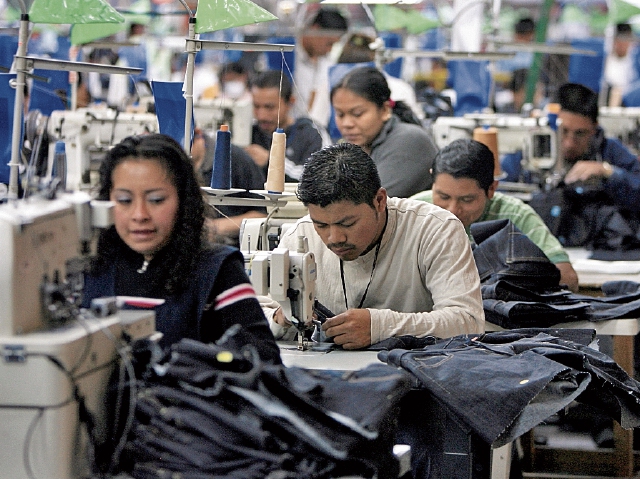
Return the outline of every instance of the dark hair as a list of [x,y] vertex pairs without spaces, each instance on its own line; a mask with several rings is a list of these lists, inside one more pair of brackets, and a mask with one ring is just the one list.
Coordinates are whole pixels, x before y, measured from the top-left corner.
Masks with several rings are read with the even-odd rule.
[[595,123],[597,123],[598,117],[598,95],[591,89],[583,85],[576,83],[567,83],[560,86],[558,93],[558,102],[562,110],[578,114],[589,118]]
[[258,74],[252,81],[251,84],[252,88],[275,88],[279,89],[281,98],[288,102],[289,102],[292,96],[292,86],[288,76],[283,74],[280,70],[268,70]]
[[245,67],[242,63],[237,61],[229,62],[222,65],[220,69],[220,73],[221,75],[227,72],[242,75],[248,74],[248,73]]
[[317,26],[322,29],[330,30],[347,31],[348,29],[348,22],[338,9],[334,8],[321,7],[318,10],[308,23],[308,26]]
[[615,27],[615,37],[623,37],[628,39],[632,39],[633,37],[633,31],[631,25],[628,23],[618,23]]
[[[108,152],[100,167],[100,179],[98,199],[108,201],[113,186],[112,179],[113,172],[117,166],[125,161],[140,159],[150,159],[158,161],[167,171],[177,191],[179,204],[176,220],[170,240],[165,248],[166,254],[161,275],[164,281],[165,289],[169,294],[180,291],[187,283],[186,279],[190,276],[198,253],[204,244],[204,220],[205,204],[192,163],[179,143],[170,137],[162,134],[150,134],[125,138]],[[100,268],[110,263],[124,243],[113,226],[101,233],[98,242],[98,254],[93,267]]]
[[532,18],[526,17],[528,18],[523,18],[518,21],[515,25],[514,30],[516,34],[529,34],[535,32],[535,23]]
[[513,71],[512,77],[510,82],[509,87],[511,91],[516,92],[520,90],[526,86],[527,77],[528,75],[529,69],[525,68],[521,68]]
[[375,59],[375,51],[368,47],[375,39],[362,33],[352,33],[345,42],[341,53],[337,61],[339,63],[361,63],[370,62]]
[[[366,66],[352,69],[331,89],[330,96],[332,101],[336,91],[341,88],[346,89],[359,96],[373,103],[381,109],[390,98],[391,92],[386,79],[381,71],[374,67]],[[421,123],[416,117],[411,108],[402,101],[396,101],[392,103],[392,112],[399,117],[402,122],[421,125]]]
[[490,149],[484,144],[472,139],[458,139],[450,143],[440,150],[435,158],[433,166],[433,175],[434,179],[441,173],[446,173],[457,179],[467,178],[475,180],[478,184],[480,188],[487,192],[494,181],[494,156]]
[[342,143],[326,147],[312,154],[305,164],[297,189],[297,197],[306,206],[310,204],[325,207],[333,203],[344,201],[350,201],[357,205],[366,204],[373,206],[373,202],[377,193],[381,186],[381,181],[375,164],[369,155],[357,145],[349,143]]

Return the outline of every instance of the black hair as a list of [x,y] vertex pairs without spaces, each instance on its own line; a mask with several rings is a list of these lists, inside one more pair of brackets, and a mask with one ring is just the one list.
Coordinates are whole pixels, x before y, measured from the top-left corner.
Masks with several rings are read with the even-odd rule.
[[288,102],[291,100],[292,94],[292,87],[291,82],[287,75],[283,75],[280,70],[268,70],[258,74],[252,81],[251,84],[252,88],[275,88],[279,89],[281,98]]
[[618,23],[615,27],[615,36],[618,37],[626,37],[630,39],[633,38],[633,31],[631,25],[628,23]]
[[515,24],[514,29],[515,33],[520,35],[533,33],[535,30],[535,21],[531,18],[527,17],[521,19]]
[[509,87],[511,91],[516,92],[520,90],[526,86],[527,77],[528,75],[529,69],[525,68],[521,68],[513,71],[512,77],[510,82]]
[[490,149],[484,144],[472,139],[458,139],[450,143],[441,149],[436,155],[433,166],[433,175],[434,179],[441,173],[445,173],[457,179],[467,178],[475,180],[478,184],[480,188],[487,192],[494,181],[494,156]]
[[[179,205],[175,223],[170,240],[163,250],[167,252],[164,256],[162,276],[165,290],[170,294],[182,290],[193,270],[193,265],[200,250],[205,245],[204,234],[204,220],[205,204],[192,163],[179,143],[169,136],[162,134],[151,134],[125,138],[108,152],[100,167],[100,182],[97,199],[108,200],[113,186],[113,173],[116,167],[125,161],[139,159],[149,159],[157,161],[164,167],[177,191]],[[113,226],[101,233],[98,242],[97,255],[92,268],[102,268],[111,263],[115,254],[123,248],[124,243]]]
[[[391,92],[386,79],[382,72],[374,67],[366,66],[352,69],[331,89],[330,95],[331,101],[336,91],[341,88],[346,89],[359,96],[375,104],[378,108],[382,108],[386,102],[390,100]],[[420,119],[419,121],[409,106],[402,101],[393,101],[392,112],[399,117],[402,122],[421,125]]]
[[305,164],[297,189],[297,197],[306,206],[310,204],[325,207],[333,203],[344,201],[350,201],[357,205],[362,204],[373,206],[376,195],[381,186],[381,181],[375,164],[369,155],[357,145],[349,143],[342,143],[326,147],[312,154]]
[[241,62],[237,61],[229,62],[222,65],[220,70],[221,74],[226,72],[233,73],[240,75],[244,75],[248,73],[245,67]]
[[558,102],[562,110],[578,114],[589,118],[596,124],[598,120],[598,97],[597,93],[582,84],[574,83],[567,83],[560,86],[558,93]]
[[318,10],[308,23],[308,26],[316,26],[322,29],[330,30],[347,31],[348,29],[348,22],[338,9],[334,8],[321,7]]

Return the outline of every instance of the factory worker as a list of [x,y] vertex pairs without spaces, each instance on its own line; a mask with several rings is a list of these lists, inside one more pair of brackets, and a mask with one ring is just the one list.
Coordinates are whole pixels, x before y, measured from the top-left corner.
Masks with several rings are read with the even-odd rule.
[[432,179],[430,171],[437,151],[437,147],[429,134],[419,123],[408,106],[399,101],[393,101],[390,96],[391,92],[384,75],[376,67],[362,67],[351,70],[332,88],[330,96],[335,113],[336,124],[344,141],[360,146],[374,161],[384,187],[390,196],[399,197],[407,197],[431,187]]
[[[328,147],[313,154],[307,162],[297,190],[297,196],[310,212],[281,238],[280,246],[295,250],[300,235],[308,238],[309,250],[314,253],[318,268],[316,294],[318,301],[334,313],[322,326],[327,336],[346,349],[363,348],[391,337],[404,335],[445,337],[484,331],[484,315],[480,291],[480,282],[470,245],[461,222],[452,214],[436,206],[413,200],[388,197],[372,159],[361,147],[349,142]],[[287,334],[288,320],[281,317],[275,321],[281,329],[271,328],[277,334]]]
[[605,133],[598,123],[598,96],[594,91],[583,85],[574,83],[569,83],[561,86],[558,93],[558,101],[561,108],[558,116],[561,121],[561,156],[564,160],[564,167],[568,170],[564,178],[566,184],[596,180],[603,180],[605,191],[619,207],[635,211],[640,201],[640,164],[636,155],[632,153],[617,139],[605,137]]
[[307,21],[302,29],[294,51],[295,64],[294,77],[298,99],[294,107],[294,118],[309,117],[318,125],[323,128],[327,128],[330,117],[329,86],[329,69],[335,62],[331,55],[332,48],[348,30],[348,21],[336,7],[320,6]]
[[250,155],[256,164],[262,168],[266,177],[268,170],[269,156],[273,134],[280,127],[286,135],[285,170],[285,181],[290,182],[297,182],[301,174],[306,159],[314,152],[329,144],[330,140],[327,133],[317,128],[309,118],[300,117],[294,120],[290,113],[295,101],[290,80],[280,70],[268,70],[258,75],[252,82],[251,92],[253,100],[253,111],[255,123],[252,132],[252,144],[246,147],[245,151]]
[[165,347],[185,337],[209,343],[216,341],[234,324],[242,325],[240,341],[255,347],[262,360],[279,364],[281,360],[278,348],[244,269],[244,260],[239,250],[226,246],[210,246],[205,242],[204,219],[205,203],[191,162],[180,145],[170,137],[160,134],[127,138],[110,150],[100,168],[100,186],[98,199],[114,201],[114,225],[100,233],[97,255],[86,278],[83,301],[87,308],[93,298],[116,296],[148,297],[165,301],[155,308],[157,330],[163,334],[160,345]]
[[471,139],[458,139],[443,148],[436,157],[433,168],[434,182],[432,190],[413,195],[412,199],[430,202],[455,214],[463,224],[472,241],[469,230],[472,223],[500,219],[509,219],[524,234],[543,251],[550,261],[555,264],[561,273],[560,282],[567,285],[575,293],[578,289],[578,277],[570,262],[569,257],[559,241],[553,235],[535,210],[519,199],[496,191],[499,182],[494,179],[494,156],[490,149],[483,144]]

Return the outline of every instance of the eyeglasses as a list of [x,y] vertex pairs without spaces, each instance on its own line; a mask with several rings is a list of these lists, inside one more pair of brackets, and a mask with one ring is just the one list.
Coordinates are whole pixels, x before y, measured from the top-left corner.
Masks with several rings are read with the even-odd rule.
[[561,130],[562,137],[573,137],[574,140],[579,141],[584,140],[590,137],[593,133],[593,129],[580,129],[572,130],[562,127]]

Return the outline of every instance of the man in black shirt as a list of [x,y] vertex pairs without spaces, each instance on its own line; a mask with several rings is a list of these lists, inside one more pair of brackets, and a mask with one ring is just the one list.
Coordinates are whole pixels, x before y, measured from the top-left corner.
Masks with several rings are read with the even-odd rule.
[[255,122],[252,133],[252,144],[244,148],[255,163],[263,169],[266,177],[268,170],[269,153],[271,146],[273,133],[278,128],[283,129],[286,135],[285,179],[288,182],[297,182],[301,174],[305,162],[310,155],[330,143],[326,132],[319,133],[321,126],[317,128],[309,118],[299,118],[295,121],[290,113],[295,100],[292,94],[291,82],[287,76],[276,70],[269,70],[258,75],[252,82],[251,92],[253,99],[254,118]]

